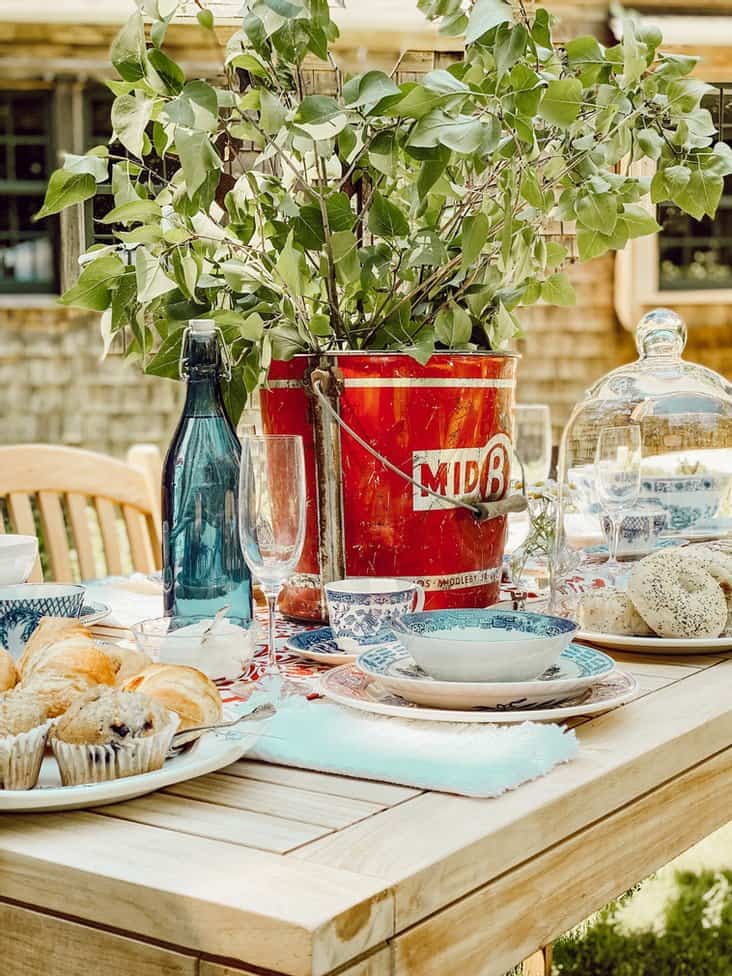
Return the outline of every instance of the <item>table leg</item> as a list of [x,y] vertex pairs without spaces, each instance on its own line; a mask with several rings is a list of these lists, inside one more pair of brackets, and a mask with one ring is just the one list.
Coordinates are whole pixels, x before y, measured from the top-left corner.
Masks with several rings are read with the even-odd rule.
[[552,970],[552,944],[544,947],[523,962],[522,968],[523,976],[551,976]]

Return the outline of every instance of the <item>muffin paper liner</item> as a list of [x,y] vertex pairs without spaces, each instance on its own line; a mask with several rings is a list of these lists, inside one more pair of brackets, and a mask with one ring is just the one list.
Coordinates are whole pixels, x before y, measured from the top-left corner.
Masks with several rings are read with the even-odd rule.
[[0,736],[0,789],[13,790],[30,790],[37,784],[51,722],[49,721],[30,730],[13,735]]
[[58,764],[63,785],[68,786],[103,782],[153,771],[162,767],[180,720],[177,715],[171,715],[170,721],[158,732],[145,737],[133,738],[107,744],[69,744],[51,736],[51,745]]

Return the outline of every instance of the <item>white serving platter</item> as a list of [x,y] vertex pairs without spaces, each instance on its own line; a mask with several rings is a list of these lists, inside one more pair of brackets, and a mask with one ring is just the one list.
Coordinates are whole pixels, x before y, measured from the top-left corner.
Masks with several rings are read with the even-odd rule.
[[650,654],[674,656],[689,656],[732,651],[732,635],[710,638],[679,639],[654,636],[641,637],[588,631],[578,631],[574,639],[586,641],[603,648]]
[[[38,784],[34,789],[21,791],[0,790],[0,813],[58,811],[89,808],[133,799],[177,783],[213,772],[238,760],[252,748],[267,719],[220,732],[207,733],[180,754],[167,760],[161,770],[100,783],[63,787],[57,765],[49,750],[44,758]],[[225,720],[236,716],[240,711],[234,706],[225,706]]]
[[639,684],[631,674],[616,670],[575,698],[553,707],[485,709],[461,710],[426,707],[409,702],[385,688],[378,680],[366,674],[354,663],[333,669],[320,678],[320,688],[325,697],[340,704],[364,711],[401,718],[443,722],[497,724],[510,724],[531,721],[564,721],[573,717],[602,713],[632,700],[639,693]]

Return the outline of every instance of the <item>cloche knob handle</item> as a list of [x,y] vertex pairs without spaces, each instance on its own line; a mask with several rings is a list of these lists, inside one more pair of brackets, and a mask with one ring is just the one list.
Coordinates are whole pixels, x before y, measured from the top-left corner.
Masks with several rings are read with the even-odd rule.
[[638,351],[641,358],[656,357],[664,357],[672,359],[680,358],[685,347],[687,339],[687,331],[685,323],[675,311],[667,308],[657,308],[647,313],[641,318],[636,327],[635,338]]

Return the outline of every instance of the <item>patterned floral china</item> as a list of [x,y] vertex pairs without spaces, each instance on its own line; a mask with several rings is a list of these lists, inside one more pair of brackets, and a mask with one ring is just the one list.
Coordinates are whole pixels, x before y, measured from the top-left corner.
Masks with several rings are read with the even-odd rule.
[[577,696],[612,672],[616,664],[611,658],[596,649],[572,643],[562,653],[557,663],[532,682],[466,682],[436,681],[419,668],[405,649],[397,643],[386,643],[360,654],[357,666],[368,675],[377,679],[384,688],[411,702],[430,707],[462,710],[483,707],[498,709],[530,708],[540,705],[548,707]]
[[442,722],[498,724],[520,723],[527,721],[564,721],[574,717],[602,713],[630,701],[638,695],[640,686],[633,675],[615,670],[575,697],[553,706],[540,704],[534,708],[519,706],[515,708],[462,710],[425,707],[408,701],[385,688],[378,679],[366,674],[354,663],[333,669],[323,675],[320,680],[320,688],[325,697],[340,704],[373,713],[403,718]]
[[476,682],[481,681],[526,681],[534,679],[555,663],[576,632],[577,626],[573,621],[540,613],[488,609],[474,610],[442,610],[408,614],[392,622],[392,629],[417,664],[432,677],[444,681]]
[[109,605],[102,602],[87,600],[84,604],[79,615],[80,621],[84,626],[91,627],[105,619],[111,614],[111,609]]
[[[314,630],[306,631],[294,634],[287,639],[285,645],[286,650],[303,658],[327,665],[340,665],[353,662],[357,659],[357,653],[349,653],[342,650],[339,646],[330,627],[322,627]],[[382,645],[374,645],[378,648]]]
[[331,631],[341,650],[352,653],[357,652],[366,645],[379,642],[393,620],[408,613],[421,610],[424,604],[424,591],[421,585],[408,580],[383,578],[355,577],[326,584],[325,588]]
[[0,645],[7,649],[15,656],[19,656],[25,644],[42,616],[71,617],[79,617],[84,601],[85,591],[83,586],[57,583],[46,583],[40,584],[25,583],[0,587]]

